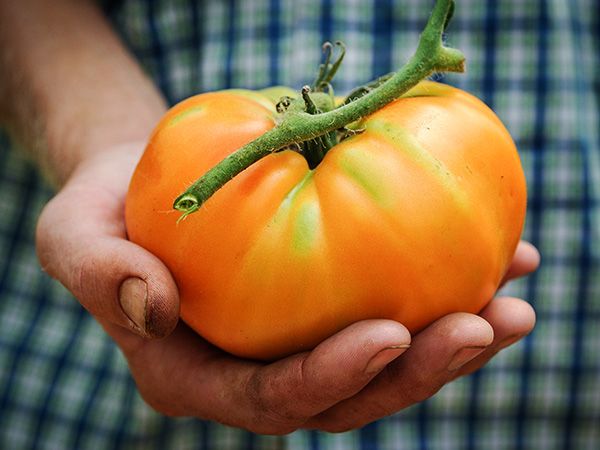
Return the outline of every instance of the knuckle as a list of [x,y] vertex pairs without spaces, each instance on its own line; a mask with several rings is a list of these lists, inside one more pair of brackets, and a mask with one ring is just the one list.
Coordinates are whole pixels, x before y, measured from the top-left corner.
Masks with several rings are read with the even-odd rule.
[[407,385],[403,387],[402,392],[405,401],[411,404],[419,403],[433,396],[439,391],[443,384],[438,381],[436,377],[429,378],[420,374],[415,376]]
[[253,431],[260,429],[265,434],[287,434],[297,429],[306,419],[302,417],[298,417],[288,403],[281,401],[278,396],[270,395],[266,393],[272,387],[269,380],[262,375],[260,371],[256,371],[250,378],[246,385],[246,397],[248,398],[252,417],[251,422]]
[[[386,377],[385,384],[392,386],[398,386],[398,389],[388,398],[389,404],[410,405],[415,404],[425,400],[433,396],[440,390],[443,385],[445,380],[440,380],[440,375],[416,369],[412,370],[407,374],[404,368],[391,365],[384,369],[383,376]],[[389,414],[394,411],[388,411]]]
[[88,247],[84,245],[77,247],[69,245],[77,239],[73,235],[65,236],[65,226],[71,219],[63,212],[64,204],[67,200],[63,194],[59,193],[45,205],[37,221],[35,235],[37,256],[44,271],[59,281],[78,298],[82,296],[84,288],[91,278],[93,270],[93,262],[90,253],[85,251]]
[[106,311],[102,311],[101,304],[95,304],[91,294],[95,292],[99,292],[100,288],[96,280],[97,268],[93,256],[85,253],[73,259],[73,266],[71,272],[64,281],[66,286],[81,303],[81,304],[93,314],[103,317],[106,316]]
[[82,300],[85,295],[85,287],[89,285],[92,271],[92,263],[89,256],[83,255],[77,259],[71,278],[68,281],[68,287],[74,295]]

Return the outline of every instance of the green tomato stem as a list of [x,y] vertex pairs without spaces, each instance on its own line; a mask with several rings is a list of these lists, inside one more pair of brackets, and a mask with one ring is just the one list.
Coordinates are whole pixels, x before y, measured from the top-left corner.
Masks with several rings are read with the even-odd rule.
[[[214,193],[239,173],[269,154],[319,137],[343,128],[347,125],[371,114],[399,97],[423,79],[435,72],[464,72],[465,57],[460,51],[443,46],[442,35],[454,11],[454,0],[438,0],[420,37],[417,49],[406,65],[388,79],[361,97],[332,110],[316,114],[306,112],[303,98],[291,100],[292,104],[283,114],[281,121],[277,126],[228,156],[191,185],[186,191],[175,199],[173,208],[184,213],[180,220],[199,209]],[[299,101],[300,106],[293,104]]]

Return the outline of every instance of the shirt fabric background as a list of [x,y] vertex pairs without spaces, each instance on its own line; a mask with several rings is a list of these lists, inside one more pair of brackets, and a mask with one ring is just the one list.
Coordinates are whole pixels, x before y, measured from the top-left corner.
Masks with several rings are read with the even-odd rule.
[[[0,149],[0,448],[13,449],[286,449],[566,449],[600,449],[600,174],[600,121],[598,104],[600,88],[600,6],[596,0],[508,0],[496,1],[458,0],[455,16],[448,31],[448,43],[467,55],[467,73],[440,78],[482,98],[502,119],[518,144],[530,192],[524,237],[537,245],[544,257],[539,272],[510,286],[506,291],[529,300],[537,310],[538,324],[531,336],[502,353],[478,373],[448,385],[431,399],[357,431],[339,434],[300,431],[284,437],[260,436],[200,420],[166,418],[152,411],[139,397],[120,351],[95,322],[64,289],[41,271],[36,259],[33,239],[36,217],[51,194],[33,167],[2,138]],[[268,0],[260,1],[127,0],[106,2],[106,10],[119,33],[172,104],[197,92],[234,87],[259,88],[279,83],[297,88],[313,80],[321,56],[320,47],[324,40],[343,40],[348,53],[334,86],[340,93],[399,67],[410,56],[433,2],[419,0],[341,1]]]

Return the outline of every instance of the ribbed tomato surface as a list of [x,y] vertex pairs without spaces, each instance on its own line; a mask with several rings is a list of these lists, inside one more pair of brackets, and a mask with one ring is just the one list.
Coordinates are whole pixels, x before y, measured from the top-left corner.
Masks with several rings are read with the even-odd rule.
[[274,126],[276,113],[272,103],[257,91],[226,91],[197,95],[173,107],[157,126],[132,179],[126,205],[126,219],[129,238],[160,257],[172,271],[180,290],[182,319],[211,343],[239,356],[269,360],[311,348],[343,327],[361,319],[384,318],[397,320],[415,332],[445,314],[458,311],[477,313],[493,296],[518,244],[525,216],[526,188],[519,157],[511,137],[496,115],[479,100],[456,88],[424,81],[408,93],[356,125],[365,130],[333,147],[317,167],[311,171],[301,154],[288,150],[267,156],[234,178],[205,203],[200,210],[178,223],[179,213],[172,210],[172,202],[187,186],[229,154]]

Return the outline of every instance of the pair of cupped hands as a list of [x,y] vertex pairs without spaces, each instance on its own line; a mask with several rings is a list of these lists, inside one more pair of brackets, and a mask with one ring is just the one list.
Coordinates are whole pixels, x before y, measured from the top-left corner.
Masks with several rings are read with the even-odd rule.
[[[268,363],[240,359],[215,348],[178,320],[179,302],[177,287],[169,271],[159,259],[127,239],[124,218],[124,203],[129,181],[145,143],[134,141],[97,154],[81,162],[58,193],[46,206],[38,222],[37,247],[42,267],[71,291],[86,309],[92,313],[124,353],[142,397],[158,411],[170,416],[193,416],[265,434],[285,434],[301,428],[338,432],[357,428],[429,398],[450,381],[479,369],[502,349],[516,342],[531,331],[535,322],[535,312],[524,300],[506,297],[494,298],[479,315],[456,313],[443,317],[413,337],[402,324],[389,320],[367,320],[353,324],[323,342],[313,350]],[[532,245],[521,241],[503,282],[523,276],[535,270],[539,263],[539,254]]]

